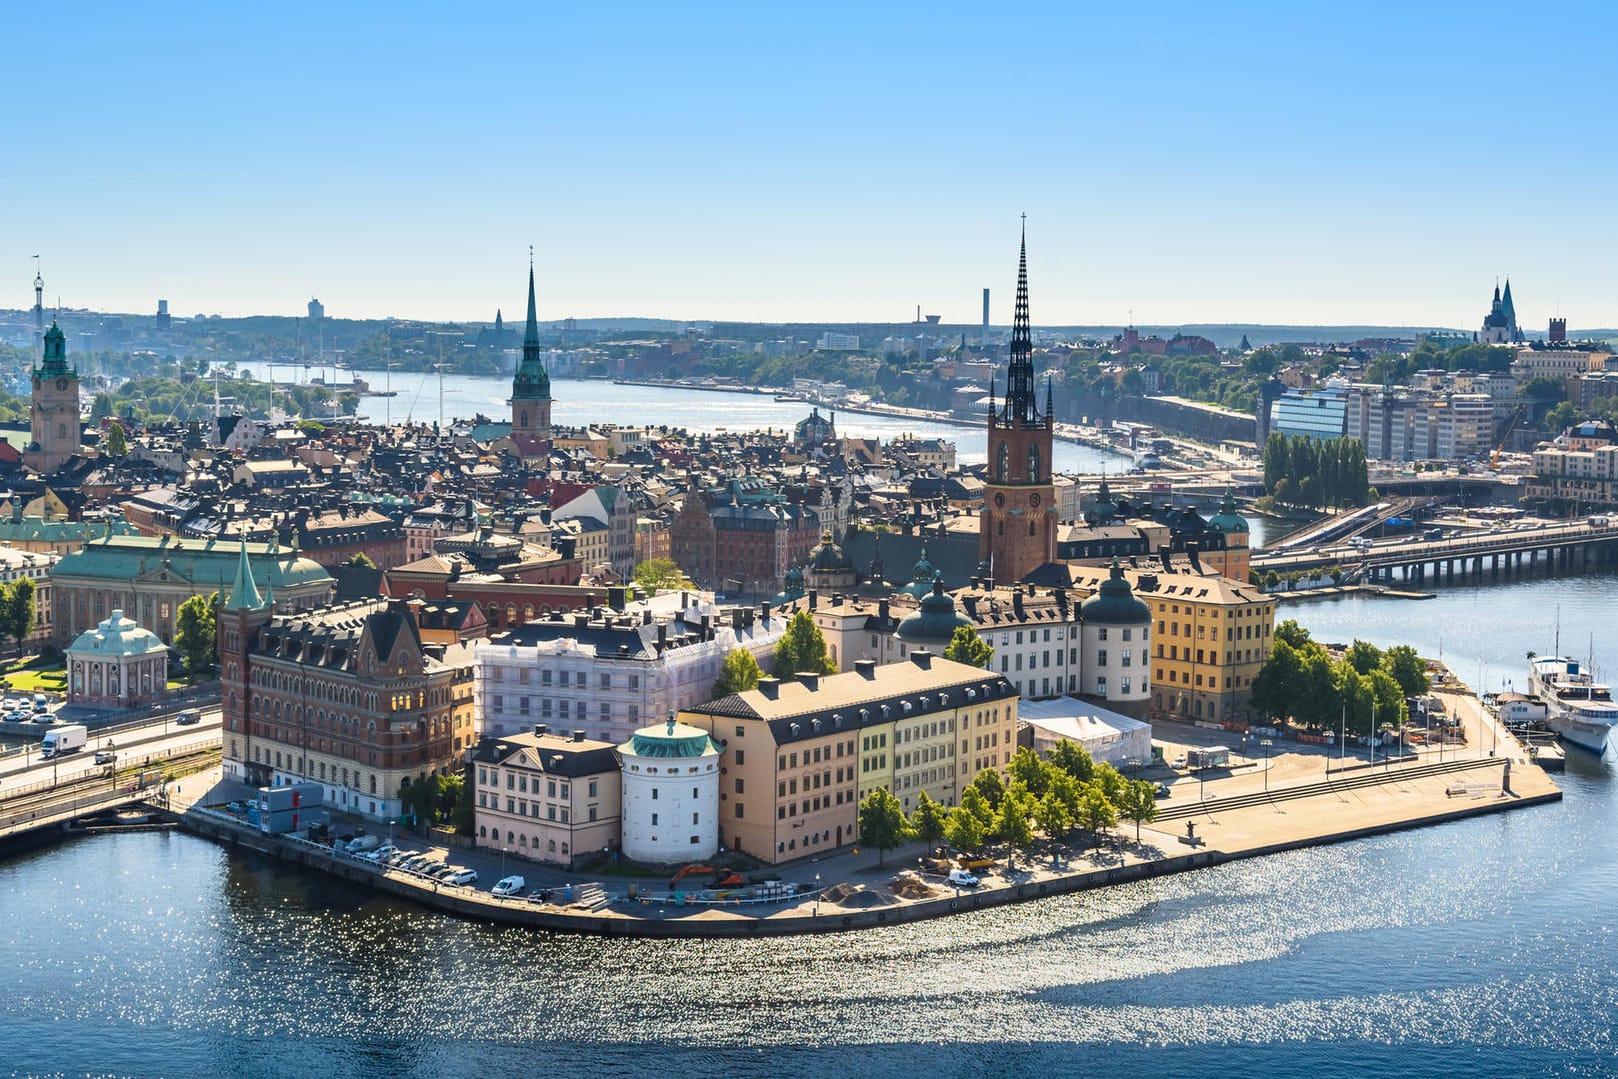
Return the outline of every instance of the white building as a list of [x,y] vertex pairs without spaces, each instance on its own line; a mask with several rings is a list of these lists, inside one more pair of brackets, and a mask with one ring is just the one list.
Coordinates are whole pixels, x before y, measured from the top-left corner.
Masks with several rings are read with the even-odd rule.
[[1120,566],[1115,560],[1107,580],[1102,582],[1097,592],[1079,606],[1082,621],[1080,662],[1081,666],[1080,694],[1128,712],[1145,713],[1150,695],[1149,687],[1151,612],[1147,605],[1136,597]]
[[670,593],[626,605],[623,611],[607,609],[534,621],[495,637],[477,650],[482,737],[505,737],[543,723],[563,731],[584,730],[587,737],[617,743],[648,723],[710,699],[726,655],[735,648],[745,648],[767,669],[787,623],[782,615],[763,616],[752,608],[717,609],[710,593]]
[[1031,726],[1033,747],[1043,757],[1059,742],[1071,742],[1082,746],[1097,763],[1108,762],[1119,768],[1139,766],[1151,761],[1151,729],[1150,724],[1073,697],[1064,697],[1045,701],[1024,702],[1020,708],[1019,719]]
[[643,727],[618,747],[622,770],[622,853],[627,859],[658,864],[671,864],[708,859],[718,852],[719,761],[720,751],[706,731],[670,718],[664,723]]

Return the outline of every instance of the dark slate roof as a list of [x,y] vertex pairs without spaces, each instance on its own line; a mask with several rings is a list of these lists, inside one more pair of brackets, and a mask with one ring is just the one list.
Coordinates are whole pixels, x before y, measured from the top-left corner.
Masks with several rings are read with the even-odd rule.
[[540,770],[546,774],[567,778],[574,778],[618,771],[620,767],[617,753],[611,745],[592,741],[576,742],[557,734],[537,735],[531,732],[502,738],[484,737],[477,745],[473,758],[475,762],[487,765],[502,765],[525,749],[539,762]]
[[[880,540],[882,561],[903,577],[921,558],[924,547],[927,560],[942,578],[946,589],[951,590],[966,586],[977,573],[980,559],[977,534],[953,532],[940,536],[935,532],[926,535],[893,533],[883,533]],[[851,527],[843,542],[844,552],[855,566],[868,566],[876,546],[876,533]]]

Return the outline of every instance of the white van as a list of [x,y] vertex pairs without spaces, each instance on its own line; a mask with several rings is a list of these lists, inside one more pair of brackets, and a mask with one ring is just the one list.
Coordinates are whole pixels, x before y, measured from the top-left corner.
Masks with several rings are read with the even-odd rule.
[[525,886],[525,878],[520,875],[512,875],[502,878],[491,890],[491,894],[495,896],[509,896],[519,893]]

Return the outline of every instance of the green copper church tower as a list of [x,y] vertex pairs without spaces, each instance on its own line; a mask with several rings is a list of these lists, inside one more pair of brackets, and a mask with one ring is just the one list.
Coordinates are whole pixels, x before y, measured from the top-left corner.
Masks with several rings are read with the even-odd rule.
[[531,262],[528,287],[527,320],[521,360],[514,379],[511,397],[513,438],[535,438],[548,441],[552,438],[551,417],[552,402],[549,377],[541,353],[538,336],[534,273]]

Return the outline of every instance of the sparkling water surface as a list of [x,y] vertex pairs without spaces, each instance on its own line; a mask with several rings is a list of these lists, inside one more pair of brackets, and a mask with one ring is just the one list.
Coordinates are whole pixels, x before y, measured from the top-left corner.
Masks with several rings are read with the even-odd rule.
[[[0,860],[1,1075],[260,1076],[744,1075],[1062,1076],[1081,1073],[1325,1077],[1618,1075],[1618,857],[1613,840],[1618,806],[1612,763],[1571,749],[1563,803],[926,923],[844,936],[740,941],[639,941],[560,936],[462,921],[176,833],[82,837]],[[1610,668],[1617,574],[1445,588],[1438,599],[1418,602],[1357,598],[1283,606],[1323,640],[1411,644],[1446,659],[1467,682],[1524,684],[1527,650],[1551,651],[1559,623],[1563,650]],[[711,419],[744,398],[698,393]],[[563,382],[557,406],[576,385],[617,392],[635,388]],[[970,432],[946,428],[967,449]]]

